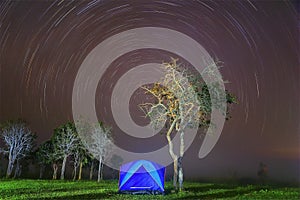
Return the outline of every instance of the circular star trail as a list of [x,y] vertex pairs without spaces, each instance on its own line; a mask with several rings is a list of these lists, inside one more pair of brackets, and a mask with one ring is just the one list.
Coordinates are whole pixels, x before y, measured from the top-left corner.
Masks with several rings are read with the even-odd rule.
[[[54,0],[50,1],[0,1],[0,38],[1,108],[0,121],[22,117],[28,121],[33,130],[37,132],[39,143],[51,137],[52,131],[55,127],[72,119],[72,90],[76,75],[81,64],[90,51],[104,40],[114,35],[130,29],[142,27],[159,27],[171,29],[185,34],[197,41],[215,60],[223,63],[221,70],[224,79],[228,81],[225,87],[237,96],[239,104],[231,108],[232,119],[226,122],[221,138],[211,155],[203,160],[195,160],[201,141],[201,135],[186,155],[187,171],[198,171],[198,175],[229,169],[237,169],[241,161],[246,169],[240,173],[250,174],[255,171],[260,160],[265,160],[270,163],[270,174],[276,176],[276,172],[284,169],[291,172],[286,176],[291,177],[299,174],[299,91],[299,52],[297,12],[297,3],[286,1],[208,1],[156,0],[122,1],[98,0],[87,1]],[[152,49],[141,49],[121,56],[112,63],[98,85],[96,102],[98,118],[113,126],[115,136],[122,135],[122,131],[118,128],[113,119],[110,108],[110,97],[114,86],[119,78],[127,71],[141,64],[166,61],[171,57],[176,57],[176,53]],[[132,98],[131,110],[133,118],[137,123],[146,124],[141,112],[134,106],[138,101],[139,91]],[[145,141],[136,145],[136,148],[146,151],[161,145]],[[185,64],[184,57],[179,59]],[[192,164],[188,164],[190,160],[194,160]],[[124,142],[119,145],[127,146]]]

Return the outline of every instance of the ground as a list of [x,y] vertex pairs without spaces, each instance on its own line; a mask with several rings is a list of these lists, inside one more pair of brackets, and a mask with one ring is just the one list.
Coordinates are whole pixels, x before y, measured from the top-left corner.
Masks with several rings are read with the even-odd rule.
[[186,182],[185,185],[185,191],[181,193],[174,193],[172,190],[172,184],[168,181],[165,186],[166,194],[153,196],[149,195],[122,195],[117,193],[118,189],[118,181],[104,181],[100,183],[93,181],[78,181],[42,180],[8,180],[0,179],[0,199],[61,199],[131,199],[244,199],[288,199],[290,200],[295,199],[300,199],[300,188],[296,186],[294,187],[275,186],[247,185],[241,186],[233,184],[222,184],[208,183]]

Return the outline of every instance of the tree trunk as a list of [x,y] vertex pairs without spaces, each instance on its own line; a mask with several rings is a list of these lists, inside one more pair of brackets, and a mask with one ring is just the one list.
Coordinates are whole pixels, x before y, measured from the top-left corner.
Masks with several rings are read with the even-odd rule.
[[56,180],[57,179],[57,175],[58,167],[56,163],[53,163],[52,168],[53,166],[53,180]]
[[176,155],[176,158],[173,158],[173,171],[174,169],[173,178],[173,185],[176,190],[177,190],[178,187],[177,186],[178,172],[178,160]]
[[101,178],[101,174],[102,162],[102,158],[100,155],[99,160],[98,173],[98,177],[97,181],[100,182]]
[[82,176],[82,171],[83,163],[84,162],[80,161],[79,171],[78,180],[81,180]]
[[[183,188],[183,170],[182,166],[179,165],[179,170],[178,171],[179,175],[178,173],[179,187],[179,191],[181,192]],[[181,157],[180,158],[181,160]]]
[[15,171],[14,176],[13,178],[17,178],[20,177],[21,173],[21,167],[20,162],[21,161],[17,160],[17,163]]
[[77,166],[74,166],[74,170],[73,181],[77,180],[76,179],[77,173]]
[[14,165],[13,161],[9,160],[8,166],[7,169],[6,176],[7,178],[11,177],[11,176],[13,169]]
[[173,143],[170,136],[172,132],[172,131],[174,128],[177,121],[177,119],[175,119],[172,124],[168,131],[166,136],[168,141],[169,151],[169,153],[173,160],[173,166],[174,170],[173,179],[173,185],[175,189],[177,189],[177,185],[178,169],[178,164],[177,166],[178,159],[177,161],[178,157],[174,152],[173,145]]
[[90,169],[89,179],[92,180],[93,176],[94,165],[94,161],[92,161]]
[[63,180],[64,180],[65,166],[66,168],[67,155],[65,155],[63,159],[63,161],[61,171],[61,175],[60,179]]
[[179,191],[182,191],[183,187],[183,170],[182,161],[184,153],[184,133],[182,130],[180,133],[180,156],[178,160],[179,178],[178,176],[179,180]]
[[101,162],[101,166],[100,179],[103,180],[103,162]]

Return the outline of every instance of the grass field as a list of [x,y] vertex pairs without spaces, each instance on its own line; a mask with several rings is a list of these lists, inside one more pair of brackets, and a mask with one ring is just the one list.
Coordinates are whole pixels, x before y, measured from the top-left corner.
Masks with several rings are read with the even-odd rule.
[[172,192],[172,186],[170,182],[167,182],[165,186],[166,194],[153,196],[149,195],[122,195],[117,193],[118,187],[118,181],[104,181],[100,183],[93,181],[70,181],[36,180],[0,180],[0,199],[79,199],[158,199],[244,199],[286,199],[290,200],[295,199],[300,199],[300,188],[296,187],[263,186],[253,185],[242,186],[227,184],[200,183],[192,182],[186,182],[184,186],[185,190],[181,193],[176,193]]

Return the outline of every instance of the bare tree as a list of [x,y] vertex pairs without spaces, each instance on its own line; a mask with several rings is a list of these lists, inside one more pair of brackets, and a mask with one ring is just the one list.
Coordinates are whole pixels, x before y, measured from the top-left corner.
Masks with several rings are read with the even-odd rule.
[[[177,187],[177,181],[179,178],[179,190],[181,191],[183,187],[183,172],[182,161],[184,154],[184,135],[187,127],[194,128],[198,126],[206,127],[210,124],[209,113],[211,110],[211,99],[206,85],[185,69],[181,69],[177,64],[175,58],[169,63],[164,63],[165,74],[161,82],[157,82],[150,87],[143,87],[146,91],[146,93],[153,95],[155,99],[155,103],[146,103],[140,105],[146,114],[151,120],[151,124],[154,129],[159,129],[163,127],[166,121],[168,121],[168,129],[166,135],[169,148],[169,153],[173,160],[174,173],[173,178],[173,184],[176,189]],[[179,157],[174,151],[173,143],[171,139],[171,134],[175,131],[180,135],[180,140]],[[217,86],[214,91],[219,93]],[[230,94],[228,97],[233,98]]]
[[112,145],[113,141],[113,140],[111,136],[111,128],[105,126],[101,123],[93,125],[90,125],[86,123],[84,126],[86,130],[89,134],[90,135],[90,139],[89,141],[85,141],[83,142],[88,151],[93,155],[93,157],[99,161],[98,170],[98,176],[97,180],[98,182],[103,179],[102,178],[103,161],[110,152],[110,149]]
[[62,159],[63,161],[62,160],[61,174],[60,179],[63,180],[64,178],[65,171],[67,159],[75,150],[78,146],[77,147],[79,139],[80,140],[77,134],[74,123],[68,123],[56,129],[55,129],[53,137],[54,153],[56,156],[57,160]]
[[[7,169],[6,176],[9,177],[11,176],[14,166],[19,160],[29,155],[33,147],[34,141],[34,135],[24,122],[12,122],[10,123],[9,123],[3,128],[1,132],[1,136],[3,139],[6,146],[6,148],[2,149],[0,149],[0,152],[3,152],[4,154],[8,154],[8,160],[9,160]],[[18,172],[17,171],[16,176]]]

